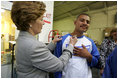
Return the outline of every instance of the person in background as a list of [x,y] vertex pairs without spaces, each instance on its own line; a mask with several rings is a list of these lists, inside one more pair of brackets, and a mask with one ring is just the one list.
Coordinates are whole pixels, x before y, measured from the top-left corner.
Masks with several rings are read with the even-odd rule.
[[66,49],[65,47],[62,54],[59,58],[58,58],[51,53],[55,47],[56,42],[60,40],[59,37],[60,36],[56,36],[52,42],[47,46],[43,43],[37,40],[36,41],[35,35],[39,34],[40,33],[44,23],[43,18],[43,16],[46,10],[45,11],[45,7],[46,7],[44,3],[39,1],[14,1],[13,4],[11,12],[11,17],[17,28],[20,32],[18,37],[16,41],[16,46],[15,51],[16,61],[17,77],[28,78],[47,78],[48,76],[48,72],[54,72],[63,70],[64,66],[66,65],[68,61],[71,57],[73,53],[73,49],[76,42],[77,42],[77,37],[73,38],[71,36],[69,44]]
[[117,44],[117,28],[113,28],[110,33],[110,34],[109,38],[104,39],[101,45],[100,50],[100,69],[101,67],[100,71],[101,76],[102,75],[105,65],[106,60],[109,55],[114,49]]
[[91,68],[89,67],[93,67],[97,65],[99,57],[100,56],[98,51],[96,45],[95,45],[93,40],[83,35],[83,33],[87,31],[89,27],[90,23],[90,18],[88,14],[82,13],[81,14],[77,16],[76,20],[74,22],[75,28],[73,32],[69,34],[67,34],[63,36],[61,41],[57,42],[57,45],[55,50],[54,53],[57,57],[60,57],[62,55],[62,51],[68,46],[70,37],[73,36],[75,36],[75,34],[78,40],[76,44],[75,43],[74,52],[79,54],[73,54],[71,59],[69,59],[69,61],[67,65],[65,66],[63,71],[62,72],[58,72],[54,73],[55,77],[58,78],[62,78],[60,77],[67,78],[90,78],[92,77]]
[[116,45],[114,50],[113,51],[108,57],[106,61],[106,62],[104,70],[102,77],[105,78],[117,78],[117,45]]

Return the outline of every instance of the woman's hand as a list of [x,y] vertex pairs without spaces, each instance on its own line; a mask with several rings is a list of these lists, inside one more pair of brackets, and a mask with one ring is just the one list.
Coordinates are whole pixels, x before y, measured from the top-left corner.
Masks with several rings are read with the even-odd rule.
[[71,38],[70,36],[70,44],[72,44],[74,46],[75,45],[77,41],[77,37],[76,36],[72,36]]
[[52,41],[54,44],[59,41],[63,39],[59,37],[61,37],[61,35],[56,35]]

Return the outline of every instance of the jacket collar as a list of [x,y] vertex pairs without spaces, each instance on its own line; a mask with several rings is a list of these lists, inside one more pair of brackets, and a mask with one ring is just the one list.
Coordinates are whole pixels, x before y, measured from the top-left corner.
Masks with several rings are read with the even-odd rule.
[[25,31],[20,31],[19,36],[20,38],[20,36],[24,36],[30,38],[32,38],[36,40],[35,36],[31,35],[29,32]]

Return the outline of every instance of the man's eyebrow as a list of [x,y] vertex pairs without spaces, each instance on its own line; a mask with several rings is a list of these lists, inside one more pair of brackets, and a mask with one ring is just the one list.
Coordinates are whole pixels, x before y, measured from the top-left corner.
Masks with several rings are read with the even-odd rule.
[[89,20],[87,20],[83,18],[79,18],[87,21],[91,21]]
[[90,22],[90,20],[85,20],[88,21]]

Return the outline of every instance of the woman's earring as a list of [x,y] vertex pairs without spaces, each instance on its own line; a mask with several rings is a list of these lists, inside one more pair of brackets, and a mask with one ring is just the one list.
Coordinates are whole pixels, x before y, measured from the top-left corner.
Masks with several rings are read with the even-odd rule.
[[32,25],[29,26],[32,27]]

